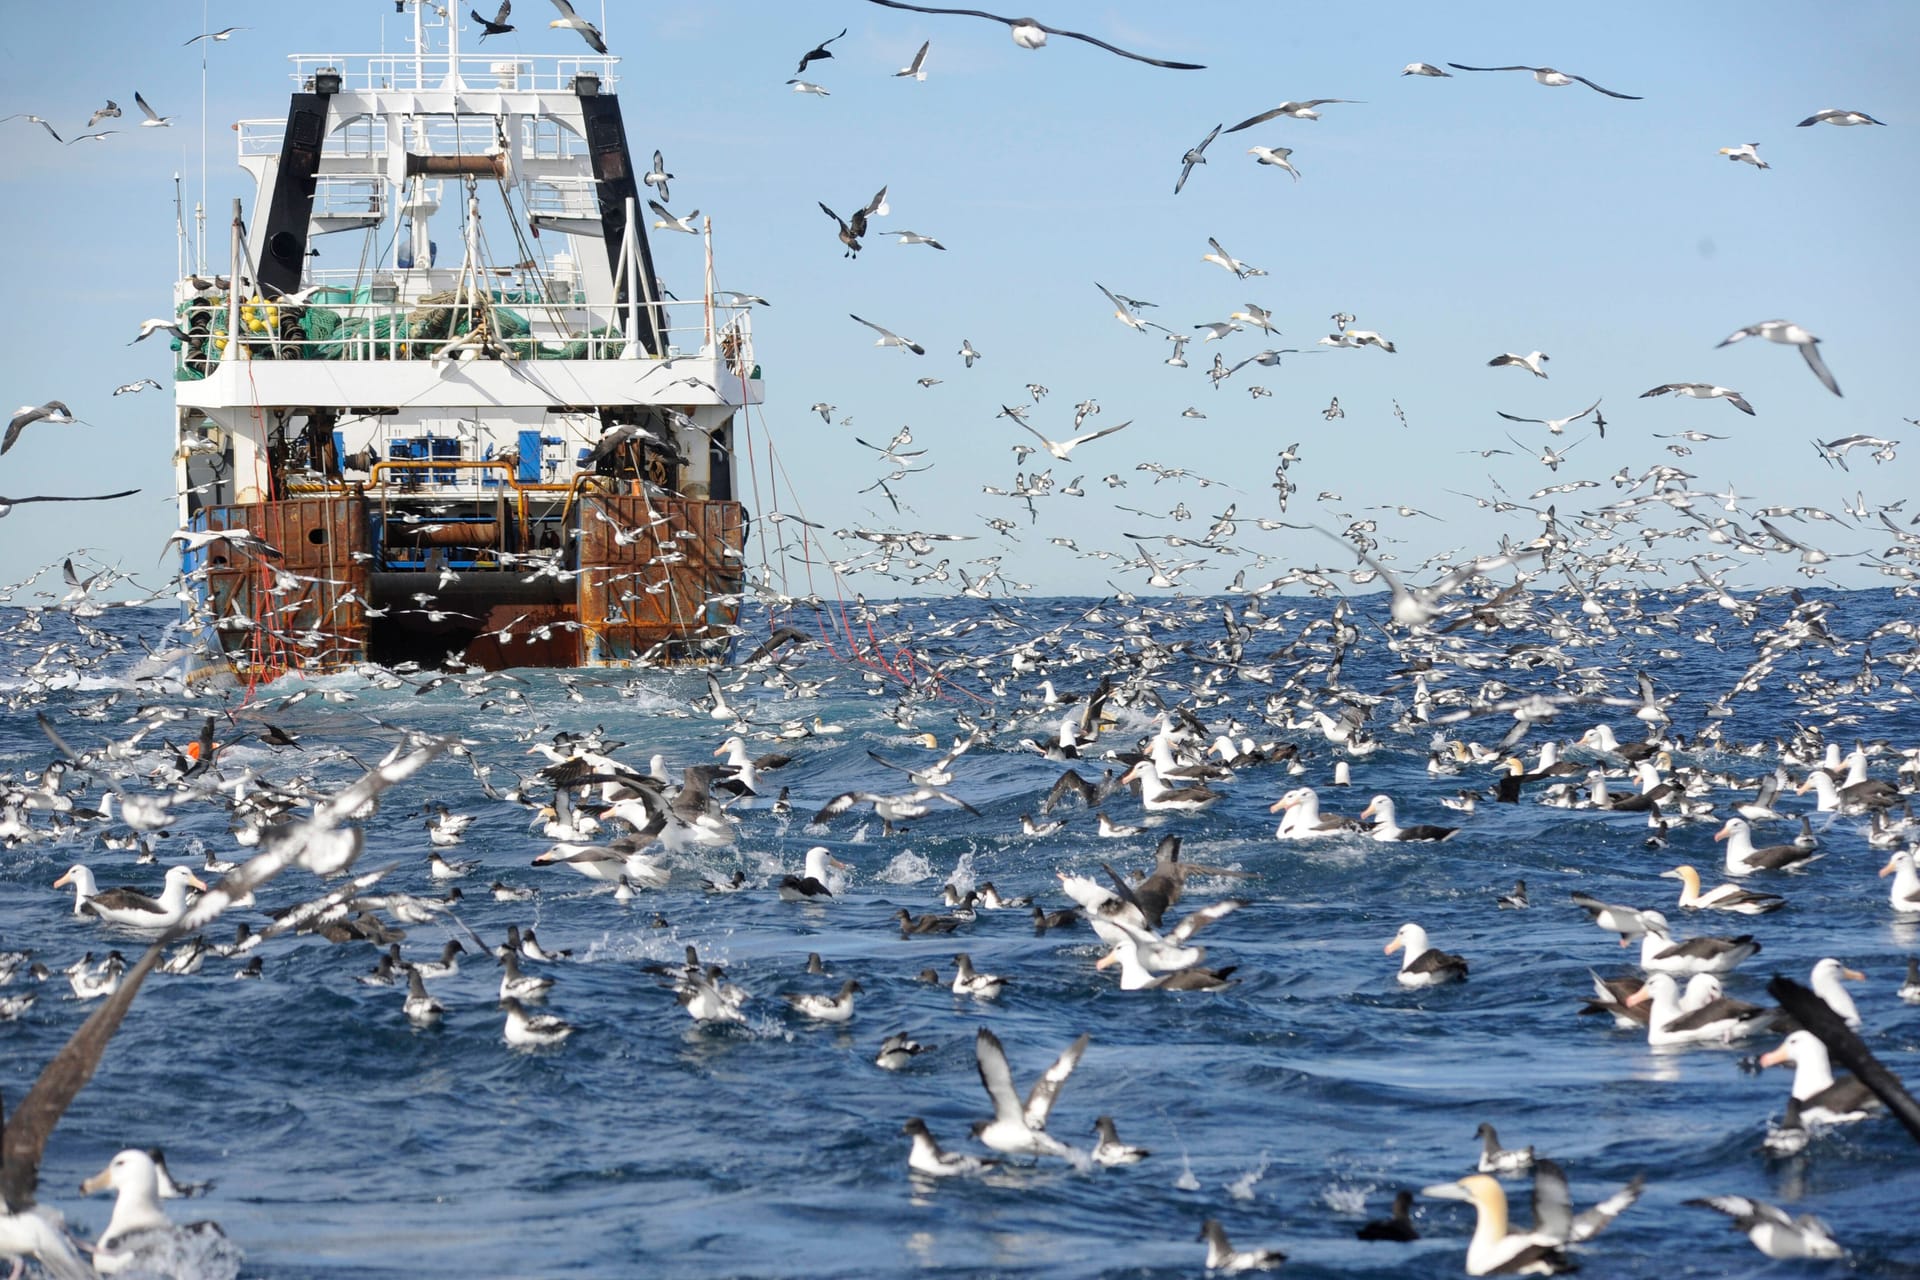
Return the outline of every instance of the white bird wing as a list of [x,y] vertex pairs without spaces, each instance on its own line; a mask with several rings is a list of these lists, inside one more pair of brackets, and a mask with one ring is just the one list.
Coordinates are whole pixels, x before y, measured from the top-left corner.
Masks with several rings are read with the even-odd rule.
[[1038,1131],[1044,1130],[1048,1116],[1060,1089],[1072,1073],[1090,1041],[1090,1036],[1084,1033],[1051,1064],[1036,1083],[1029,1095],[1022,1117],[1028,1128]]
[[1131,420],[1119,424],[1075,437],[1063,443],[1063,447],[1069,450],[1080,445],[1114,433],[1123,429],[1131,424]]
[[134,97],[137,106],[149,120],[157,121],[161,118],[158,114],[137,90]]
[[976,1038],[976,1055],[979,1074],[994,1109],[996,1123],[1019,1123],[1022,1117],[1022,1106],[1013,1082],[1003,1046],[995,1034],[987,1028],[980,1028]]
[[1241,900],[1228,899],[1217,902],[1191,912],[1180,921],[1166,937],[1170,943],[1182,944],[1201,928],[1230,914],[1247,904]]
[[571,20],[575,19],[577,15],[568,0],[551,0],[564,19]]

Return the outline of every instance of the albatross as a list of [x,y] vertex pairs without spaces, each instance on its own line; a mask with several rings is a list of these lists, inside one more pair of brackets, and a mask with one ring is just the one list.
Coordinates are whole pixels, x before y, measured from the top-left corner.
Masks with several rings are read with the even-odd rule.
[[166,1275],[190,1252],[193,1256],[192,1275],[230,1278],[238,1274],[240,1257],[216,1224],[206,1221],[176,1226],[160,1208],[162,1167],[146,1150],[128,1149],[120,1151],[105,1168],[79,1185],[83,1195],[112,1190],[117,1195],[109,1221],[94,1248],[94,1269],[103,1276],[126,1272],[151,1275],[156,1268]]
[[1031,17],[1007,17],[975,9],[939,8],[906,3],[901,0],[871,0],[871,2],[892,8],[936,15],[973,16],[1006,24],[1015,44],[1024,49],[1038,49],[1045,46],[1048,35],[1057,35],[1086,42],[1123,57],[1168,69],[1191,70],[1206,69],[1202,65],[1162,60],[1127,51],[1093,36],[1044,24]]
[[82,864],[74,864],[52,886],[57,889],[73,885],[76,892],[75,914],[90,914],[107,922],[143,930],[166,930],[177,924],[186,913],[188,888],[206,890],[207,886],[188,866],[173,866],[165,873],[163,890],[157,899],[127,887],[98,891],[91,871]]
[[1434,986],[1457,980],[1464,980],[1468,975],[1468,963],[1465,959],[1430,946],[1426,932],[1419,924],[1409,922],[1402,925],[1384,949],[1385,955],[1404,950],[1403,960],[1397,977],[1401,985],[1412,987]]

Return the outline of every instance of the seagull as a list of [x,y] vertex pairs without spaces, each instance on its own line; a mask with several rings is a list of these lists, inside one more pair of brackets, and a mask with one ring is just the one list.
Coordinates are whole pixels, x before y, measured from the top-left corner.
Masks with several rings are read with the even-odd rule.
[[916,355],[925,355],[925,349],[921,344],[902,337],[880,326],[849,313],[851,318],[880,334],[874,345],[896,347]]
[[159,116],[137,90],[134,96],[135,104],[147,118],[141,122],[141,127],[170,127],[172,118]]
[[1759,143],[1749,142],[1736,147],[1724,147],[1719,149],[1719,154],[1726,156],[1729,160],[1739,162],[1743,161],[1761,170],[1771,168],[1769,164],[1758,157],[1757,150]]
[[1337,103],[1353,103],[1359,100],[1329,99],[1313,99],[1301,102],[1287,101],[1272,109],[1249,118],[1227,129],[1228,133],[1237,132],[1281,116],[1304,120],[1318,120],[1320,113],[1313,109],[1322,105]]
[[1661,385],[1640,394],[1640,398],[1647,398],[1670,393],[1695,398],[1723,398],[1733,407],[1751,416],[1755,416],[1755,411],[1741,393],[1728,388],[1702,383],[1671,383]]
[[23,118],[31,122],[40,124],[57,143],[65,141],[49,122],[39,116],[25,113],[17,113],[0,119],[1,122],[18,118]]
[[[236,32],[251,29],[237,26],[227,28],[217,32],[203,33],[194,37],[183,43],[183,48],[203,40],[210,40],[216,42],[225,42]],[[501,19],[503,20],[508,6],[503,4]]]
[[651,170],[642,177],[643,184],[658,188],[660,200],[664,203],[670,200],[668,184],[676,176],[666,171],[662,152],[656,149],[653,153]]
[[1409,75],[1451,78],[1451,73],[1434,65],[1423,62],[1414,62],[1406,65],[1401,72],[1402,76]]
[[656,229],[672,230],[693,235],[699,235],[699,230],[690,223],[699,216],[699,210],[695,209],[683,217],[675,217],[659,202],[649,199],[648,206],[656,215],[658,220],[653,224]]
[[1802,327],[1787,320],[1768,320],[1751,325],[1736,331],[1716,346],[1722,347],[1750,337],[1760,337],[1772,342],[1798,346],[1809,367],[1827,389],[1837,396],[1842,394],[1833,376],[1827,368],[1817,349],[1820,340]]
[[1639,96],[1620,93],[1606,89],[1583,77],[1562,72],[1549,67],[1515,66],[1489,67],[1474,67],[1450,62],[1447,64],[1457,70],[1472,71],[1528,71],[1539,84],[1554,87],[1564,87],[1576,81],[1607,96],[1629,100],[1641,100]]
[[976,1034],[976,1056],[979,1075],[995,1110],[994,1119],[973,1124],[972,1135],[986,1146],[1001,1153],[1066,1156],[1071,1148],[1044,1132],[1046,1121],[1062,1084],[1070,1077],[1091,1038],[1083,1033],[1045,1070],[1023,1103],[1017,1094],[1002,1043],[992,1031],[982,1026]]
[[126,394],[138,394],[146,389],[163,390],[162,384],[149,377],[117,387],[112,393],[115,397]]
[[26,427],[34,422],[43,420],[60,425],[74,424],[79,421],[73,417],[67,405],[58,400],[51,400],[39,406],[21,406],[13,415],[0,442],[0,456],[12,448]]
[[1496,410],[1498,416],[1513,422],[1540,424],[1548,426],[1551,434],[1563,434],[1566,426],[1591,414],[1598,408],[1601,401],[1597,399],[1592,406],[1573,415],[1557,419],[1534,419],[1521,417]]
[[478,10],[471,10],[470,14],[474,21],[482,26],[483,30],[479,39],[483,42],[488,36],[507,34],[516,29],[507,22],[511,8],[511,0],[502,0],[501,6],[493,19],[489,20],[482,16]]
[[1543,378],[1549,377],[1541,366],[1551,358],[1544,353],[1536,350],[1525,356],[1509,353],[1503,353],[1487,361],[1489,367],[1511,366],[1524,368],[1538,377]]
[[825,40],[803,55],[796,70],[796,76],[803,75],[809,64],[814,61],[832,58],[834,56],[827,47],[847,34],[847,28],[834,37]]
[[609,51],[599,30],[588,20],[578,16],[567,0],[551,0],[562,16],[549,23],[550,28],[565,28],[577,31],[596,53],[606,55]]
[[1839,126],[1868,125],[1879,125],[1884,126],[1884,122],[1878,120],[1863,112],[1830,108],[1819,111],[1799,122],[1797,127],[1807,127],[1820,123],[1827,123]]
[[786,82],[794,87],[792,92],[799,93],[812,94],[818,96],[831,96],[830,91],[823,86],[798,79],[791,79]]
[[1280,167],[1290,173],[1296,182],[1300,179],[1300,173],[1290,162],[1288,158],[1292,153],[1292,149],[1284,147],[1271,147],[1257,145],[1248,149],[1248,153],[1254,155],[1260,164]]
[[974,16],[1002,23],[1007,26],[1016,45],[1025,49],[1038,49],[1046,44],[1048,35],[1057,35],[1086,42],[1126,58],[1169,69],[1188,70],[1206,69],[1201,65],[1161,60],[1126,51],[1090,35],[1045,25],[1030,17],[1009,18],[979,10],[939,8],[905,3],[900,0],[871,0],[871,2],[896,9],[939,15]]
[[86,128],[91,130],[100,120],[112,118],[120,118],[122,114],[121,108],[112,100],[108,100],[105,106],[93,112],[87,123]]
[[[1817,452],[1831,466],[1837,463],[1843,471],[1849,470],[1845,458],[1846,453],[1855,447],[1871,446],[1891,457],[1891,452],[1900,442],[1892,440],[1863,434],[1855,434],[1827,442],[1814,441]],[[1873,455],[1878,458],[1880,453]]]
[[895,77],[910,77],[918,81],[924,81],[926,77],[924,66],[927,54],[930,47],[930,41],[923,42],[909,66],[894,73]]
[[1221,126],[1218,123],[1198,145],[1187,150],[1182,157],[1183,165],[1173,193],[1179,194],[1195,165],[1205,163],[1204,152],[1207,147],[1221,131]]

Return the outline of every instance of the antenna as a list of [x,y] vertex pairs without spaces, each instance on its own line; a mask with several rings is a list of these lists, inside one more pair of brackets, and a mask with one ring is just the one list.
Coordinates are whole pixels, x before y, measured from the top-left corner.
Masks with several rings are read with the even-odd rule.
[[[201,60],[201,112],[200,127],[201,194],[198,208],[204,211],[207,201],[208,173],[208,48],[212,42],[203,38],[199,41]],[[204,259],[204,214],[201,219],[202,235],[201,243],[196,246],[195,260],[197,268]],[[209,0],[202,0],[202,34],[209,31]]]
[[176,271],[176,278],[184,278],[186,274],[187,256],[188,248],[184,220],[181,174],[177,169],[173,174],[173,182],[175,190],[177,258]]

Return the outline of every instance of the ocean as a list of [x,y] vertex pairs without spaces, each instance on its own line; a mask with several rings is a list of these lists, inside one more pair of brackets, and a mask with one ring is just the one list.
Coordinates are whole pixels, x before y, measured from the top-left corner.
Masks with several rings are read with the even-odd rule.
[[[735,667],[720,673],[755,751],[792,755],[735,814],[736,843],[670,856],[671,883],[619,903],[608,886],[532,860],[550,845],[521,804],[486,798],[480,781],[545,799],[531,747],[561,731],[601,733],[632,767],[710,764],[730,725],[706,714],[702,673],[516,671],[479,689],[382,687],[363,673],[193,694],[160,677],[181,638],[167,614],[128,609],[89,619],[0,608],[0,786],[52,760],[39,711],[82,753],[131,736],[140,707],[182,708],[127,757],[134,791],[214,714],[220,774],[334,790],[413,730],[462,744],[388,792],[366,827],[360,871],[394,864],[379,890],[435,896],[423,807],[438,803],[476,820],[447,857],[475,862],[453,914],[405,927],[408,960],[466,941],[458,973],[429,983],[445,1021],[419,1031],[401,1013],[405,987],[361,986],[380,948],[292,935],[264,943],[261,981],[233,980],[242,960],[208,958],[197,976],[154,975],[46,1147],[39,1193],[90,1240],[111,1208],[75,1189],[123,1147],[163,1146],[175,1177],[216,1183],[204,1198],[169,1203],[176,1220],[218,1220],[252,1276],[1167,1277],[1202,1273],[1201,1221],[1218,1218],[1237,1246],[1284,1249],[1288,1274],[1395,1277],[1463,1274],[1469,1206],[1418,1198],[1413,1245],[1356,1240],[1399,1190],[1451,1181],[1473,1170],[1481,1122],[1565,1168],[1579,1209],[1642,1176],[1643,1197],[1574,1257],[1595,1276],[1916,1275],[1920,1264],[1920,1147],[1887,1117],[1819,1134],[1800,1156],[1773,1158],[1760,1145],[1787,1102],[1791,1070],[1742,1068],[1779,1038],[1666,1050],[1578,1011],[1595,972],[1632,973],[1638,953],[1590,924],[1569,893],[1664,910],[1680,936],[1754,934],[1763,950],[1724,979],[1728,995],[1764,1004],[1766,979],[1833,955],[1867,976],[1853,987],[1869,1047],[1895,1072],[1920,1085],[1920,1009],[1895,997],[1920,921],[1893,913],[1863,818],[1813,814],[1823,856],[1802,872],[1749,878],[1790,905],[1764,917],[1681,911],[1663,871],[1686,861],[1720,884],[1723,849],[1712,837],[1739,791],[1718,787],[1712,817],[1672,823],[1667,849],[1648,850],[1645,817],[1540,805],[1548,783],[1459,815],[1440,799],[1492,786],[1498,765],[1429,772],[1432,735],[1495,746],[1517,723],[1510,713],[1420,724],[1377,596],[1337,620],[1326,599],[1223,599],[904,601],[791,653],[787,675]],[[1610,600],[1606,624],[1558,596],[1564,627],[1458,633],[1430,715],[1538,691],[1635,698],[1635,671],[1646,671],[1686,743],[1672,761],[1742,782],[1768,773],[1786,740],[1882,743],[1872,773],[1889,781],[1920,727],[1902,669],[1913,643],[1881,626],[1912,614],[1890,591],[1814,592],[1832,641],[1804,638],[1716,712],[1796,606],[1784,596],[1756,597],[1752,629],[1697,592]],[[152,867],[40,812],[0,861],[0,940],[55,970],[38,986],[22,970],[0,994],[39,997],[1,1032],[0,1092],[11,1107],[88,1013],[59,972],[87,952],[138,954],[140,936],[74,915],[59,874],[82,861],[106,884],[158,888],[165,865],[241,856],[222,804],[181,802]],[[1025,911],[982,911],[950,935],[901,939],[894,913],[941,912],[948,882],[1069,906],[1055,873],[1147,868],[1165,834],[1180,836],[1182,859],[1236,874],[1194,874],[1170,918],[1230,896],[1247,904],[1193,936],[1237,981],[1223,992],[1121,991],[1086,924],[1037,936]],[[1064,768],[1019,743],[1052,736],[1068,706],[1045,706],[1041,682],[1083,698],[1107,675],[1122,692],[1078,772],[1095,781],[1177,706],[1209,728],[1298,746],[1299,775],[1273,763],[1241,768],[1202,815],[1150,815],[1124,790],[1100,807],[1141,834],[1105,840],[1078,799],[1059,805],[1057,834],[1020,833]],[[1002,1040],[1021,1091],[1083,1032],[1091,1043],[1059,1094],[1047,1132],[1085,1149],[1102,1114],[1150,1156],[1120,1169],[1050,1159],[932,1183],[908,1175],[903,1122],[920,1116],[946,1149],[982,1154],[968,1127],[992,1114],[974,1060],[979,1027]],[[545,1007],[577,1028],[557,1047],[517,1050],[503,1042],[497,968],[465,931],[497,944],[511,923],[572,956],[526,969],[556,980]],[[1389,793],[1403,821],[1462,826],[1445,844],[1275,840],[1272,802],[1302,784],[1343,815]],[[987,738],[956,760],[949,791],[978,812],[943,805],[890,836],[867,807],[808,825],[833,795],[906,786],[868,753],[920,768],[975,727]],[[1773,1264],[1693,1198],[1732,1192],[1825,1219],[1847,1262]],[[743,1025],[695,1025],[655,967],[678,968],[689,944],[749,993]],[[1384,946],[1407,920],[1471,963],[1466,982],[1403,989]],[[1532,725],[1516,752],[1605,723],[1638,740],[1634,708],[1587,702]],[[850,865],[830,900],[783,903],[773,888],[817,844]],[[1371,705],[1362,755],[1288,722],[1342,698]],[[323,889],[293,870],[207,931],[211,942]],[[834,991],[849,977],[864,987],[850,1022],[829,1027],[798,1016],[781,993]],[[917,979],[963,952],[1009,985],[986,1002]],[[898,1073],[872,1061],[894,1031],[928,1046]],[[80,806],[99,801],[97,772],[65,781]],[[493,881],[538,889],[533,901],[495,902]],[[1495,908],[1517,878],[1530,890],[1527,911]],[[298,737],[302,751],[263,743],[267,722]],[[1527,1181],[1504,1184],[1524,1225]],[[743,891],[706,891],[739,870]]]

